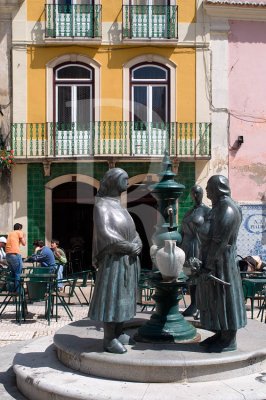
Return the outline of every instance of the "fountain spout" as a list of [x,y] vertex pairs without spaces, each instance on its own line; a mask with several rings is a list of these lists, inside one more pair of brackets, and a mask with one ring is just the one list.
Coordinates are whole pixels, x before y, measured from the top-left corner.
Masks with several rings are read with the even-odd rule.
[[167,215],[168,213],[169,223],[169,228],[172,229],[174,224],[174,210],[172,206],[173,205],[171,205],[166,208]]

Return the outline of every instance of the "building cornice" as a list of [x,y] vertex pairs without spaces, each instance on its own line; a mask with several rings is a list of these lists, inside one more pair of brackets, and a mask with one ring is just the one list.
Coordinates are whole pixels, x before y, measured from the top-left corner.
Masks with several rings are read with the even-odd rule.
[[255,7],[260,6],[266,6],[266,0],[260,0],[258,1],[254,0],[205,0],[205,2],[209,4],[232,5],[239,5],[244,6],[242,5]]
[[240,4],[216,3],[209,3],[205,1],[204,4],[204,8],[207,14],[211,17],[215,17],[239,20],[266,21],[266,5],[252,5]]

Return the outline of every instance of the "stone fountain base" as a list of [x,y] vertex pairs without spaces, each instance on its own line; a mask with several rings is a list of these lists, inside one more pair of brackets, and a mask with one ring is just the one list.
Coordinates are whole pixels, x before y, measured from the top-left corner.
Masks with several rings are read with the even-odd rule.
[[[94,400],[143,399],[144,393],[149,392],[154,394],[145,398],[161,399],[162,389],[167,398],[182,398],[182,391],[189,385],[190,390],[201,390],[205,399],[211,398],[203,387],[207,388],[208,382],[215,381],[215,390],[224,383],[223,398],[234,399],[238,397],[227,397],[225,392],[229,387],[226,380],[247,377],[252,374],[261,372],[266,369],[265,326],[257,321],[250,320],[246,328],[239,330],[237,337],[238,351],[218,354],[206,354],[197,343],[180,344],[144,343],[138,343],[133,346],[127,346],[128,352],[122,355],[109,354],[102,351],[102,341],[103,333],[101,327],[90,320],[86,319],[71,324],[59,330],[54,337],[54,343],[51,337],[38,339],[23,348],[21,352],[17,354],[14,360],[14,369],[19,390],[30,400],[66,400],[79,399]],[[128,331],[133,335],[142,319],[137,318],[130,325]],[[203,340],[212,333],[199,329]]]

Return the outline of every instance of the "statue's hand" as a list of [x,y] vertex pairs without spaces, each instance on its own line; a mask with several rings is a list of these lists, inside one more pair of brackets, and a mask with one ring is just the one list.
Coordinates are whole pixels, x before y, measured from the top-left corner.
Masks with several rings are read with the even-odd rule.
[[185,261],[183,268],[184,273],[188,276],[198,276],[200,272],[202,264],[202,262],[198,259],[195,257],[191,257]]
[[198,258],[194,257],[190,257],[185,263],[187,267],[190,267],[192,271],[196,272],[200,272],[199,271],[202,265],[202,260],[201,262]]
[[135,256],[139,255],[142,249],[142,244],[140,243],[136,243],[132,245],[132,250],[131,255]]

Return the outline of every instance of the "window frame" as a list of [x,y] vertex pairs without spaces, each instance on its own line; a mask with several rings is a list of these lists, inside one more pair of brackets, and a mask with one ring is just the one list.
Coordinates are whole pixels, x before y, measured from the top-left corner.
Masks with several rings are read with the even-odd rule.
[[[135,65],[129,68],[129,80],[130,86],[129,90],[130,100],[130,121],[134,122],[134,118],[133,107],[134,107],[133,88],[135,86],[144,86],[148,87],[157,86],[164,86],[167,88],[166,101],[166,111],[165,113],[166,123],[170,122],[170,93],[171,89],[170,82],[170,69],[166,66],[156,62],[152,62],[146,61],[148,62],[143,62]],[[150,79],[152,80],[146,79],[139,79],[133,80],[133,71],[140,68],[146,66],[150,65],[162,69],[166,71],[166,79],[156,79],[158,80]],[[147,117],[150,112],[153,110],[147,110]],[[145,121],[148,122],[150,121]]]
[[[95,77],[94,68],[84,63],[80,62],[64,62],[54,67],[53,72],[53,121],[57,122],[58,116],[57,118],[58,107],[57,109],[58,103],[58,86],[71,86],[71,94],[73,90],[73,86],[77,87],[78,86],[91,86],[91,102],[90,109],[91,117],[92,121],[89,122],[95,121]],[[57,79],[57,71],[68,66],[81,66],[86,69],[90,71],[91,75],[91,79],[67,79],[69,78],[63,79]],[[75,99],[74,103],[77,101]]]

